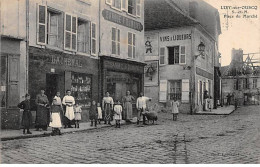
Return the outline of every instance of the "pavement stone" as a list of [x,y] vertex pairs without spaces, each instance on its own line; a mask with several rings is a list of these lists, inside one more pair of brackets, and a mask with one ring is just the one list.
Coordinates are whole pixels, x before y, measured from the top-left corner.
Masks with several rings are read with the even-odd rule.
[[90,164],[124,164],[128,163],[135,164],[145,163],[150,164],[180,164],[193,163],[191,164],[206,163],[219,164],[226,163],[230,164],[237,163],[246,163],[251,164],[260,162],[260,145],[259,141],[260,114],[258,106],[249,106],[240,108],[229,115],[188,115],[180,114],[177,122],[171,120],[171,113],[159,113],[158,125],[137,126],[136,124],[125,125],[120,128],[109,127],[72,133],[67,133],[61,136],[44,137],[21,139],[5,141],[1,141],[1,163],[9,164],[14,163],[33,163],[38,164],[42,163],[46,164],[50,163],[61,164],[83,163]]

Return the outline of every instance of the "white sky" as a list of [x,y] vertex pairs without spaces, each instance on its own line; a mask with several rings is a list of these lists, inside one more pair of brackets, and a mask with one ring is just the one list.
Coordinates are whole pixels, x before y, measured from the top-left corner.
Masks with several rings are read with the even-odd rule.
[[[231,58],[231,52],[232,48],[239,49],[239,48],[243,49],[244,53],[251,53],[260,52],[260,0],[203,0],[210,4],[214,7],[218,9],[220,16],[222,33],[219,37],[219,50],[222,56],[222,61],[221,59],[222,66],[229,65]],[[257,18],[242,18],[243,14],[239,14],[242,16],[241,18],[232,18],[228,19],[229,26],[226,30],[225,24],[227,23],[227,19],[224,18],[224,13],[227,13],[227,9],[221,9],[221,6],[257,6],[257,10],[253,9],[247,9],[248,15],[257,15]],[[231,15],[232,9],[228,11]],[[259,60],[260,59],[259,55],[257,55]],[[232,14],[235,16],[237,14]]]

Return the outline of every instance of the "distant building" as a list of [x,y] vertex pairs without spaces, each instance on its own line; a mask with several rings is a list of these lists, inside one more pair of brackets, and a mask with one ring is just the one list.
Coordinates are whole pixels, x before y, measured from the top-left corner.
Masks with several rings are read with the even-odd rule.
[[239,105],[248,104],[259,104],[260,96],[260,67],[255,66],[254,67],[253,62],[248,64],[245,62],[244,57],[248,54],[244,54],[242,49],[232,49],[231,55],[232,59],[230,65],[222,67],[221,66],[222,80],[222,99],[223,99],[222,103],[226,105],[227,96],[228,94],[233,95],[232,103],[234,103],[234,99],[236,99],[237,100]]
[[[145,59],[148,66],[145,70],[145,94],[150,97],[155,101],[165,104],[169,101],[175,98],[182,102],[180,112],[193,113],[203,109],[205,91],[208,91],[208,95],[216,102],[220,97],[220,86],[219,73],[218,69],[220,65],[219,61],[220,55],[218,51],[218,35],[221,33],[218,10],[200,0],[192,1],[193,0],[185,1],[175,0],[171,1],[167,0],[145,0],[145,37],[146,43]],[[199,57],[198,46],[202,41],[205,46],[205,54]],[[151,74],[149,66],[155,71]],[[217,89],[217,94],[214,90]]]

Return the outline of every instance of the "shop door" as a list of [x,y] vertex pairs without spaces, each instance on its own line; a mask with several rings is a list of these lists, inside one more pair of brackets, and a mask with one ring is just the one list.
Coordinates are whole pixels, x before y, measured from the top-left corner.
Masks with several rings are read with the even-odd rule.
[[45,94],[46,94],[50,102],[52,102],[53,97],[55,96],[58,90],[57,91],[58,83],[58,74],[46,74],[46,90]]

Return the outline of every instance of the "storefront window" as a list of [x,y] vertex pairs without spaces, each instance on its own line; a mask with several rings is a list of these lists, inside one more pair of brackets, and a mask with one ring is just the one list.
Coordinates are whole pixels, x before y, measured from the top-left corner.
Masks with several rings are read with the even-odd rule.
[[1,85],[0,83],[1,88],[0,95],[1,103],[1,107],[6,107],[6,86],[7,78],[6,80],[7,76],[7,57],[5,56],[1,56],[1,82],[0,80]]
[[72,72],[71,76],[72,82],[71,89],[72,95],[75,99],[76,103],[83,106],[88,107],[91,105],[91,96],[92,98],[91,91],[91,86],[92,88],[91,81],[91,76],[86,74],[80,73],[76,73]]

